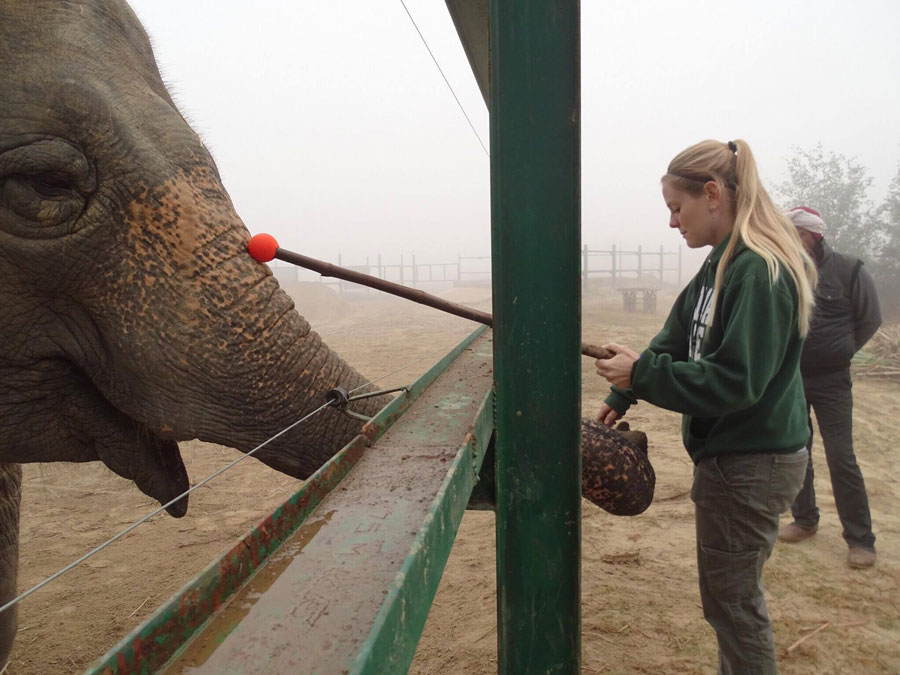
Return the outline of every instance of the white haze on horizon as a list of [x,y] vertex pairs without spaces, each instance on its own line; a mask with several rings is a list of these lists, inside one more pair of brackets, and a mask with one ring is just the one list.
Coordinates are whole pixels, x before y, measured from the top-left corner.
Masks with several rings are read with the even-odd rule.
[[[232,199],[251,232],[269,231],[287,248],[332,261],[357,264],[380,253],[386,258],[416,255],[419,262],[454,262],[457,255],[486,255],[490,249],[489,162],[397,0],[324,2],[135,0],[131,3],[149,31],[163,76],[180,107],[213,152]],[[703,138],[745,138],[753,149],[768,188],[782,182],[792,146],[810,148],[820,141],[827,150],[855,157],[875,179],[870,197],[879,202],[900,163],[900,83],[900,3],[886,0],[860,2],[739,2],[638,0],[630,3],[582,1],[582,240],[594,249],[617,247],[674,250],[682,243],[678,233],[667,229],[668,215],[659,193],[659,178],[674,153]],[[410,0],[406,3],[485,144],[489,141],[487,113],[443,1]],[[707,251],[685,252],[685,281]]]

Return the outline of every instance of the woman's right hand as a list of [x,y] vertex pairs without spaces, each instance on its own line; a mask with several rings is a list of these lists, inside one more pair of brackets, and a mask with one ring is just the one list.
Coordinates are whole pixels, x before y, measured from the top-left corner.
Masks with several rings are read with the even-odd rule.
[[623,415],[604,402],[601,405],[600,411],[596,419],[607,427],[612,427],[615,422],[623,416]]

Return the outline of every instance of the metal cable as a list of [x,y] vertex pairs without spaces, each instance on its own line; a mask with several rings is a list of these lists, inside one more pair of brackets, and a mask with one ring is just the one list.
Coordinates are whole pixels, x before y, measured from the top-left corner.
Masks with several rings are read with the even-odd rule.
[[489,158],[490,154],[472,122],[462,105],[454,90],[423,35],[408,9],[404,0],[400,0],[400,2],[406,12],[416,31],[421,39],[439,72],[447,85],[457,104],[485,153]]
[[171,500],[154,511],[128,527],[111,538],[44,580],[0,607],[0,613],[6,610],[102,550],[127,534],[177,501],[193,492],[224,472],[252,455],[257,451],[324,409],[330,406],[330,401],[326,403],[290,425],[253,449]]
[[[271,442],[331,405],[329,401],[290,425],[251,450],[166,503],[71,563],[0,607],[0,614],[104,549],[150,519],[163,511],[169,506],[203,486],[232,467],[246,459]],[[440,348],[408,363],[398,369],[357,387],[348,393],[352,393],[376,383],[444,350]]]

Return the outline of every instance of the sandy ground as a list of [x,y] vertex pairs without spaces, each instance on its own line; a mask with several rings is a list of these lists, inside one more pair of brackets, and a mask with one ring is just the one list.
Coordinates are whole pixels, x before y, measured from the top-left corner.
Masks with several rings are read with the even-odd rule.
[[[814,447],[822,519],[818,536],[799,545],[778,545],[766,569],[765,583],[779,651],[779,669],[786,674],[900,673],[900,502],[897,479],[900,461],[892,443],[900,434],[900,381],[856,380],[855,442],[869,490],[879,556],[877,567],[863,571],[849,571],[820,444]],[[650,436],[650,455],[657,473],[657,496],[648,511],[634,518],[614,518],[585,501],[583,511],[583,672],[588,673],[714,673],[715,639],[702,618],[696,586],[692,506],[688,495],[693,467],[681,445],[676,415],[641,404],[629,413],[630,423]],[[294,492],[299,483],[250,459],[194,493],[187,517],[179,520],[161,515],[24,601],[20,609],[20,629],[8,672],[12,675],[79,672],[146,617],[262,517]],[[26,465],[21,532],[20,589],[28,588],[156,508],[154,502],[100,465]],[[391,298],[343,300],[315,284],[304,287],[297,303],[328,343],[370,378],[381,377],[416,359],[422,360],[382,380],[385,385],[409,383],[474,327],[468,322]],[[493,514],[483,512],[466,513],[410,673],[494,673],[497,669]],[[584,340],[599,343],[613,339],[640,349],[661,324],[664,315],[625,314],[617,296],[607,293],[585,297]],[[192,441],[181,447],[190,476],[195,483],[238,456],[230,449]],[[607,390],[584,359],[583,414],[594,413]],[[457,288],[442,293],[447,298],[489,310],[488,290]]]

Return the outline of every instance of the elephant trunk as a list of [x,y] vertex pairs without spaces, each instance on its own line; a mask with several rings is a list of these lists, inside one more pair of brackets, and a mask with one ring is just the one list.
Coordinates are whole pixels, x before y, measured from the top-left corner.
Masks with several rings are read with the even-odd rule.
[[[280,336],[267,342],[276,344],[288,342],[276,363],[260,378],[244,371],[241,402],[235,402],[227,408],[244,410],[243,418],[232,418],[225,424],[199,424],[195,435],[203,440],[224,444],[246,452],[266,441],[304,417],[308,418],[255,453],[256,457],[273,468],[299,478],[308,477],[335,453],[359,433],[362,422],[330,407],[317,411],[326,401],[326,393],[338,386],[353,390],[366,384],[367,380],[325,344],[302,317],[293,311],[284,315],[272,331]],[[353,411],[371,417],[391,399],[386,395],[351,403]],[[215,401],[207,401],[207,405],[216,408]]]
[[[150,239],[167,248],[153,254],[170,261],[167,277],[144,277],[140,286],[116,289],[118,296],[97,307],[102,333],[112,338],[107,343],[114,367],[97,369],[100,386],[115,406],[163,438],[181,440],[195,438],[249,451],[324,404],[327,391],[338,386],[354,389],[367,381],[326,345],[295,310],[292,301],[279,286],[268,267],[253,260],[246,249],[249,236],[223,192],[217,201],[209,197],[222,187],[207,182],[203,191],[204,226],[189,227],[183,204],[187,190],[202,191],[196,180],[181,183],[181,214],[178,231],[194,233],[190,237]],[[262,462],[291,475],[305,479],[359,432],[360,422],[331,408],[318,413],[255,454]],[[120,314],[105,316],[106,307],[120,308],[132,304],[135,324],[123,332],[112,329],[113,322],[122,322]],[[119,260],[118,278],[134,278],[141,267],[127,256]],[[371,415],[389,400],[377,397],[354,404],[354,410]],[[144,323],[143,302],[155,306],[151,324]],[[110,372],[115,380],[102,380]],[[142,223],[145,231],[153,222]]]
[[[18,542],[21,487],[22,474],[20,465],[0,463],[0,605],[4,605],[17,595]],[[0,670],[5,669],[5,661],[9,654],[17,631],[17,611],[15,605],[0,615],[0,653],[4,661],[0,663]]]

